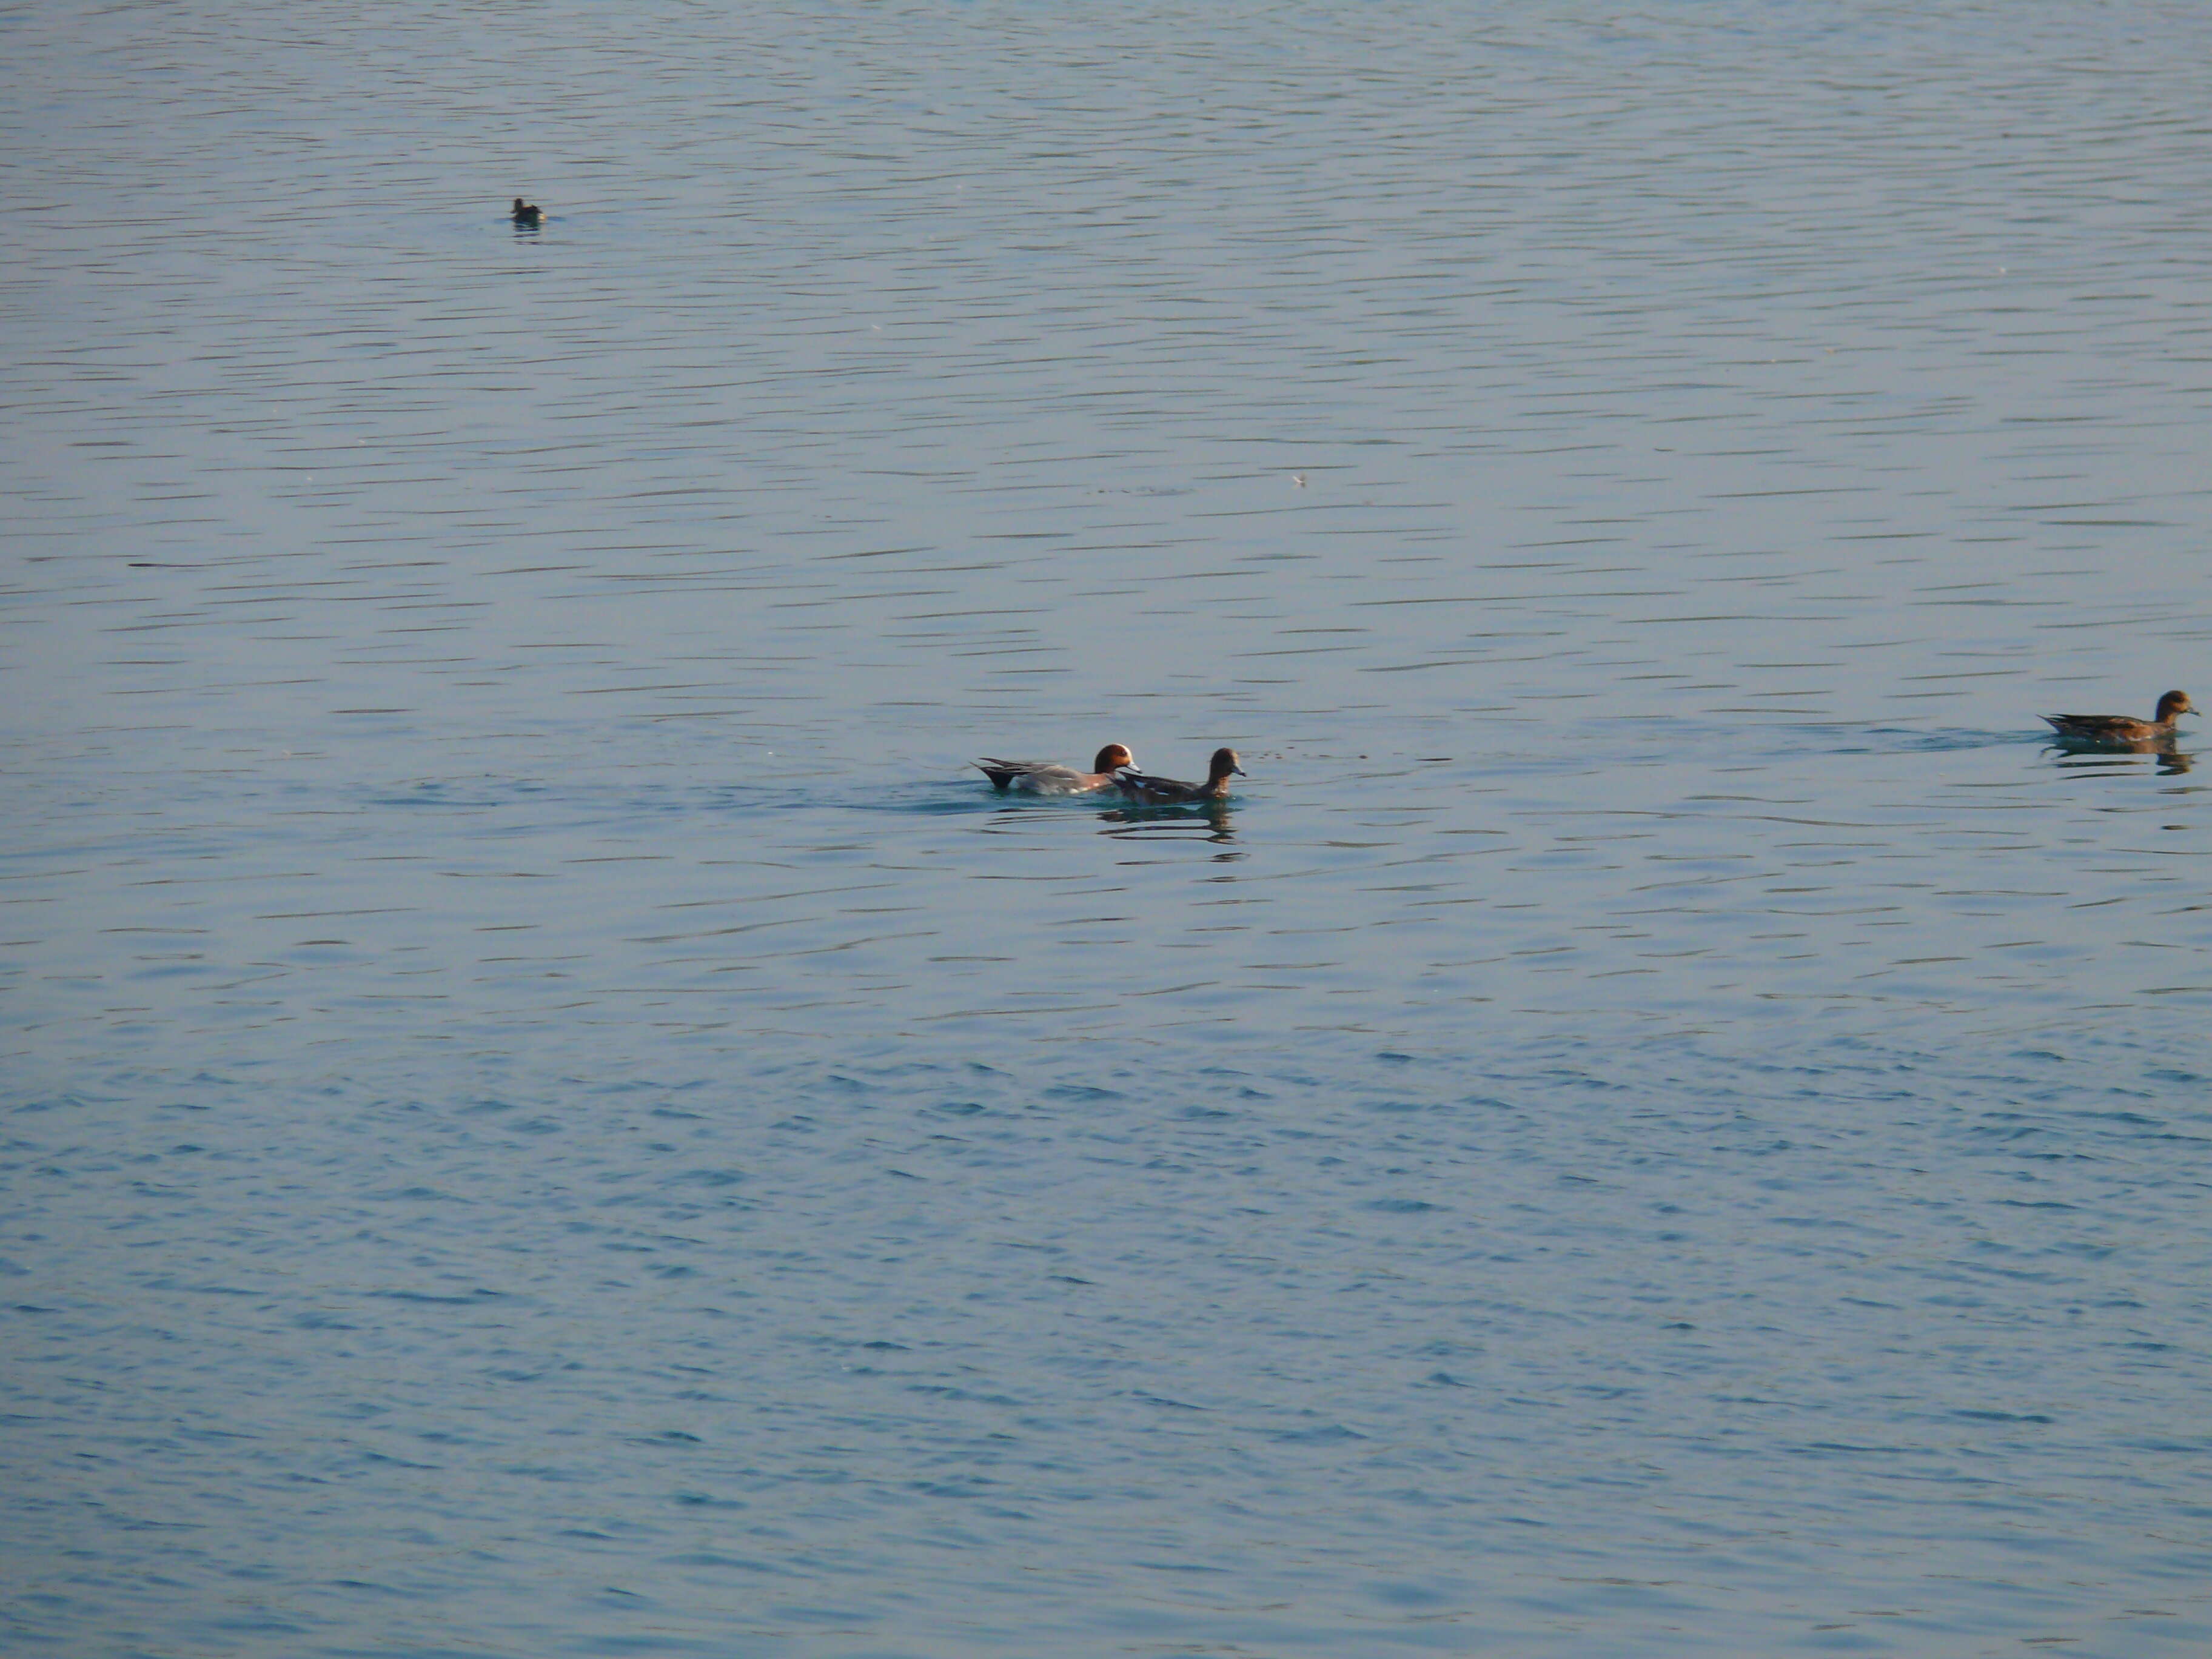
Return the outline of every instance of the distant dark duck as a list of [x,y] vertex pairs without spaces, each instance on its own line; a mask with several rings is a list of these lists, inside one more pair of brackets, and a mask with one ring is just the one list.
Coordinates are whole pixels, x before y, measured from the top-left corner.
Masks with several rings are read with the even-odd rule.
[[1223,746],[1212,754],[1206,781],[1201,784],[1151,776],[1127,766],[1116,772],[1113,781],[1128,799],[1146,805],[1169,805],[1222,799],[1230,793],[1228,781],[1231,775],[1245,776],[1235,750]]
[[538,228],[542,223],[542,211],[538,206],[526,202],[519,196],[513,200],[512,218],[517,226]]
[[1133,765],[1133,757],[1126,746],[1114,742],[1097,750],[1092,771],[1085,773],[1068,766],[1030,761],[1012,761],[986,757],[974,763],[988,777],[995,789],[1002,793],[1010,790],[1044,795],[1063,795],[1091,793],[1104,789],[1115,782],[1117,770]]
[[2129,716],[2106,714],[2057,714],[2043,716],[2060,738],[2078,743],[2128,744],[2170,739],[2174,734],[2176,720],[2180,714],[2197,713],[2188,694],[2179,690],[2167,691],[2159,701],[2154,719],[2148,721]]

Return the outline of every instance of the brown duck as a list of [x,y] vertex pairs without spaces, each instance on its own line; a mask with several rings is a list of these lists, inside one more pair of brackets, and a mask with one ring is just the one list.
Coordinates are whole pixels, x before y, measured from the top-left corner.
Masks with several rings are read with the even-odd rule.
[[2197,712],[2187,693],[2178,690],[2167,691],[2159,701],[2154,719],[2148,721],[2129,716],[2107,714],[2057,714],[2042,716],[2061,739],[2079,743],[2112,744],[2131,744],[2169,739],[2175,734],[2175,722],[2181,714]]
[[1170,805],[1222,799],[1230,793],[1228,780],[1232,775],[1245,776],[1235,750],[1223,746],[1212,754],[1207,780],[1202,784],[1151,776],[1126,766],[1115,773],[1112,781],[1133,801],[1150,805]]
[[1013,761],[986,757],[974,763],[988,777],[995,789],[1047,795],[1060,795],[1094,793],[1114,784],[1117,769],[1133,765],[1133,757],[1126,746],[1115,742],[1098,750],[1091,772],[1085,773],[1069,766],[1030,761]]
[[514,199],[511,215],[513,221],[518,227],[538,228],[542,222],[542,210],[537,205],[530,204],[519,196]]

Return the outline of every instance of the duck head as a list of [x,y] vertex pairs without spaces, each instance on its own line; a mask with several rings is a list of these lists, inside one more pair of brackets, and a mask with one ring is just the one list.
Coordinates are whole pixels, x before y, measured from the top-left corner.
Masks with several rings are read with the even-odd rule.
[[1112,743],[1100,748],[1094,759],[1093,773],[1101,774],[1109,773],[1133,764],[1133,756],[1127,747],[1118,743]]
[[2183,690],[2174,690],[2167,692],[2161,696],[2157,706],[2156,722],[2161,724],[2169,723],[2179,714],[2197,713],[2188,695]]
[[1242,776],[1247,775],[1241,766],[1237,754],[1233,749],[1224,747],[1215,750],[1211,761],[1208,781],[1210,784],[1218,784],[1231,775]]

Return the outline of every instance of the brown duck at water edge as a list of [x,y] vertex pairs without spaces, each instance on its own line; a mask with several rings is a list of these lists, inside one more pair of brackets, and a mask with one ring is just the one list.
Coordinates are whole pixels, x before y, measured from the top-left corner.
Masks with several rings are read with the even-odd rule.
[[1207,781],[1201,784],[1150,776],[1127,766],[1116,773],[1113,781],[1130,800],[1150,805],[1170,805],[1223,799],[1230,793],[1228,781],[1231,775],[1245,776],[1235,750],[1223,746],[1212,754]]
[[1103,790],[1115,781],[1117,769],[1133,765],[1133,757],[1127,747],[1115,742],[1102,748],[1094,758],[1094,769],[1087,774],[1068,766],[1029,761],[1012,761],[986,757],[973,763],[985,773],[996,790],[1053,795],[1084,793]]
[[2160,698],[2154,720],[2145,720],[2129,716],[2106,714],[2057,714],[2042,716],[2062,740],[2086,744],[2130,744],[2169,739],[2174,735],[2177,718],[2184,713],[2197,713],[2185,691],[2170,690]]

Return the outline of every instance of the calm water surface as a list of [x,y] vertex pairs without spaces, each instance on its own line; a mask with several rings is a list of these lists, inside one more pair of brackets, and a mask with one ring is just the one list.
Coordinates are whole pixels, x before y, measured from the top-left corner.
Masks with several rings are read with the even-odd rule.
[[[2197,1655],[2212,1650],[2212,1064],[2206,774],[2173,755],[2061,755],[2034,716],[2211,694],[2210,12],[2187,4],[1179,7],[213,4],[18,9],[5,21],[6,219],[0,890],[0,1647],[27,1656],[902,1656]],[[1233,743],[1251,776],[1207,813],[994,798],[975,754],[1080,759],[1111,738],[1176,776]]]

